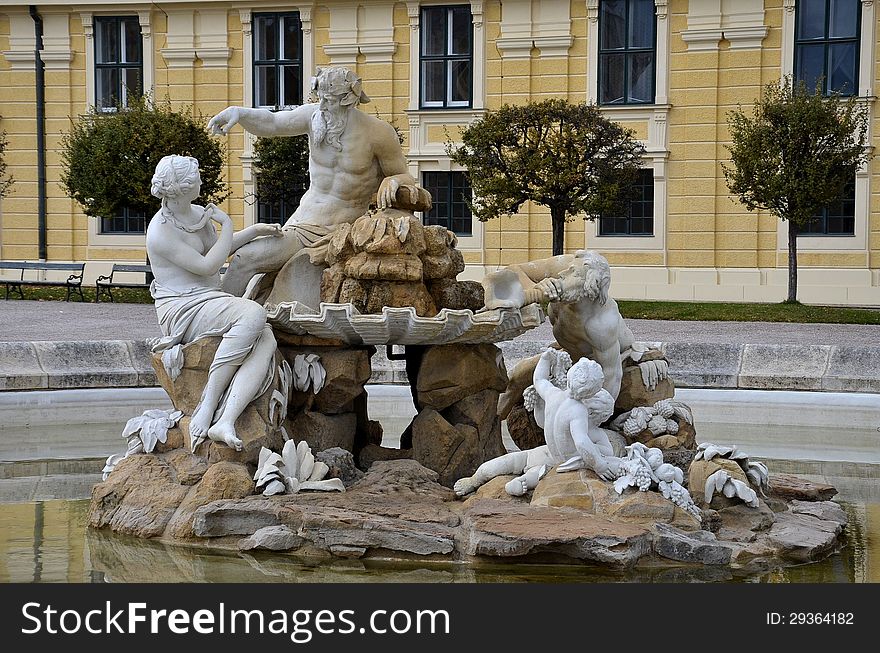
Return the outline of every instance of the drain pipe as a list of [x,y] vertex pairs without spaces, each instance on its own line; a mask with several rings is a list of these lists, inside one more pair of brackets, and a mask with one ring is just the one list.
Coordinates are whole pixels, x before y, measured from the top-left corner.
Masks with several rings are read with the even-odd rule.
[[29,14],[34,22],[35,36],[35,48],[34,52],[35,62],[36,120],[37,151],[38,191],[38,256],[41,261],[45,261],[47,257],[47,206],[46,183],[46,155],[45,132],[45,65],[40,54],[43,47],[43,21],[35,5],[29,5]]

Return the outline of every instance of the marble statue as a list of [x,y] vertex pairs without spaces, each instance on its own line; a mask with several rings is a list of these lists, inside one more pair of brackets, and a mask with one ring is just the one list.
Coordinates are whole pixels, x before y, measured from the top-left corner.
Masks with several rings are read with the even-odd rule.
[[598,427],[613,413],[614,401],[609,393],[602,387],[604,379],[602,369],[596,362],[583,358],[569,368],[566,377],[568,385],[565,389],[558,387],[552,379],[558,358],[568,354],[549,348],[541,355],[533,376],[535,393],[535,419],[544,431],[546,444],[531,450],[512,452],[490,460],[480,466],[473,476],[461,479],[454,484],[454,491],[460,496],[468,494],[496,476],[507,474],[519,475],[505,486],[509,495],[520,496],[534,488],[549,467],[559,465],[559,471],[569,471],[582,468],[592,469],[604,480],[613,480],[618,472],[618,459],[614,457],[612,446],[605,431]]
[[[223,290],[241,296],[254,276],[260,273],[276,274],[273,290],[266,300],[268,306],[295,299],[317,308],[322,267],[311,264],[313,256],[319,255],[334,227],[352,222],[366,213],[373,202],[381,209],[399,206],[398,190],[407,197],[400,208],[411,208],[420,204],[430,206],[430,196],[409,173],[396,131],[390,124],[357,109],[357,105],[371,101],[362,88],[362,82],[351,70],[339,67],[318,68],[311,86],[320,102],[278,112],[234,106],[229,107],[210,119],[209,128],[216,134],[226,134],[237,124],[259,137],[308,135],[310,185],[293,214],[284,226],[281,238],[256,241],[236,252],[223,279]],[[306,256],[294,256],[305,249]]]
[[[151,193],[163,202],[150,223],[145,238],[154,278],[151,290],[163,336],[153,348],[153,352],[163,352],[207,336],[223,336],[215,355],[201,399],[190,420],[189,430],[193,452],[206,437],[241,451],[242,443],[235,430],[235,421],[252,400],[266,390],[273,377],[276,342],[262,306],[250,300],[231,295],[220,288],[220,270],[229,256],[248,242],[281,240],[278,225],[256,224],[234,234],[230,216],[213,205],[201,206],[192,203],[199,195],[201,184],[197,160],[190,157],[170,155],[159,162],[152,180]],[[219,236],[214,223],[222,226]]]

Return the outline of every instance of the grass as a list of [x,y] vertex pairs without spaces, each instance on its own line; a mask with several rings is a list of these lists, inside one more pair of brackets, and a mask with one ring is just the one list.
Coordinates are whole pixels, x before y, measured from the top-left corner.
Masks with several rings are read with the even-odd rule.
[[[618,301],[621,312],[625,318],[666,320],[724,321],[751,322],[755,321],[801,323],[870,324],[880,324],[880,309],[865,309],[841,307],[778,303],[774,304],[750,304],[699,302],[635,301]],[[39,288],[24,287],[25,298],[29,300],[48,301],[64,300],[66,292],[65,287]],[[146,289],[115,289],[114,298],[117,303],[152,303],[152,299]],[[95,287],[84,287],[83,292],[87,301],[94,301]],[[18,300],[17,295],[12,295],[10,301]],[[102,304],[107,297],[102,295]]]

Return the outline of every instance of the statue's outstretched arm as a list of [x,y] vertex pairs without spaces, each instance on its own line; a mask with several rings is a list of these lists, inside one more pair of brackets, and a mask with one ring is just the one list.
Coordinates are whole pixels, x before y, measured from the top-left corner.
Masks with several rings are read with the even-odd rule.
[[259,109],[235,106],[228,107],[213,117],[207,125],[212,134],[227,135],[232,127],[239,123],[247,131],[259,137],[286,136],[296,136],[308,133],[311,117],[317,105],[307,104],[285,111],[272,112],[267,109]]

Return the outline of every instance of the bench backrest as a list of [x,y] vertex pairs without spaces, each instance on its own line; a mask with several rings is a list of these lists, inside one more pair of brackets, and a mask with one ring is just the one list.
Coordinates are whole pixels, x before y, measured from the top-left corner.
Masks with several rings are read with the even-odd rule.
[[85,263],[61,263],[14,261],[0,261],[0,269],[29,270],[63,270],[70,271],[77,270],[82,273]]
[[112,271],[113,273],[120,272],[134,272],[147,273],[151,272],[151,267],[147,265],[114,264]]

